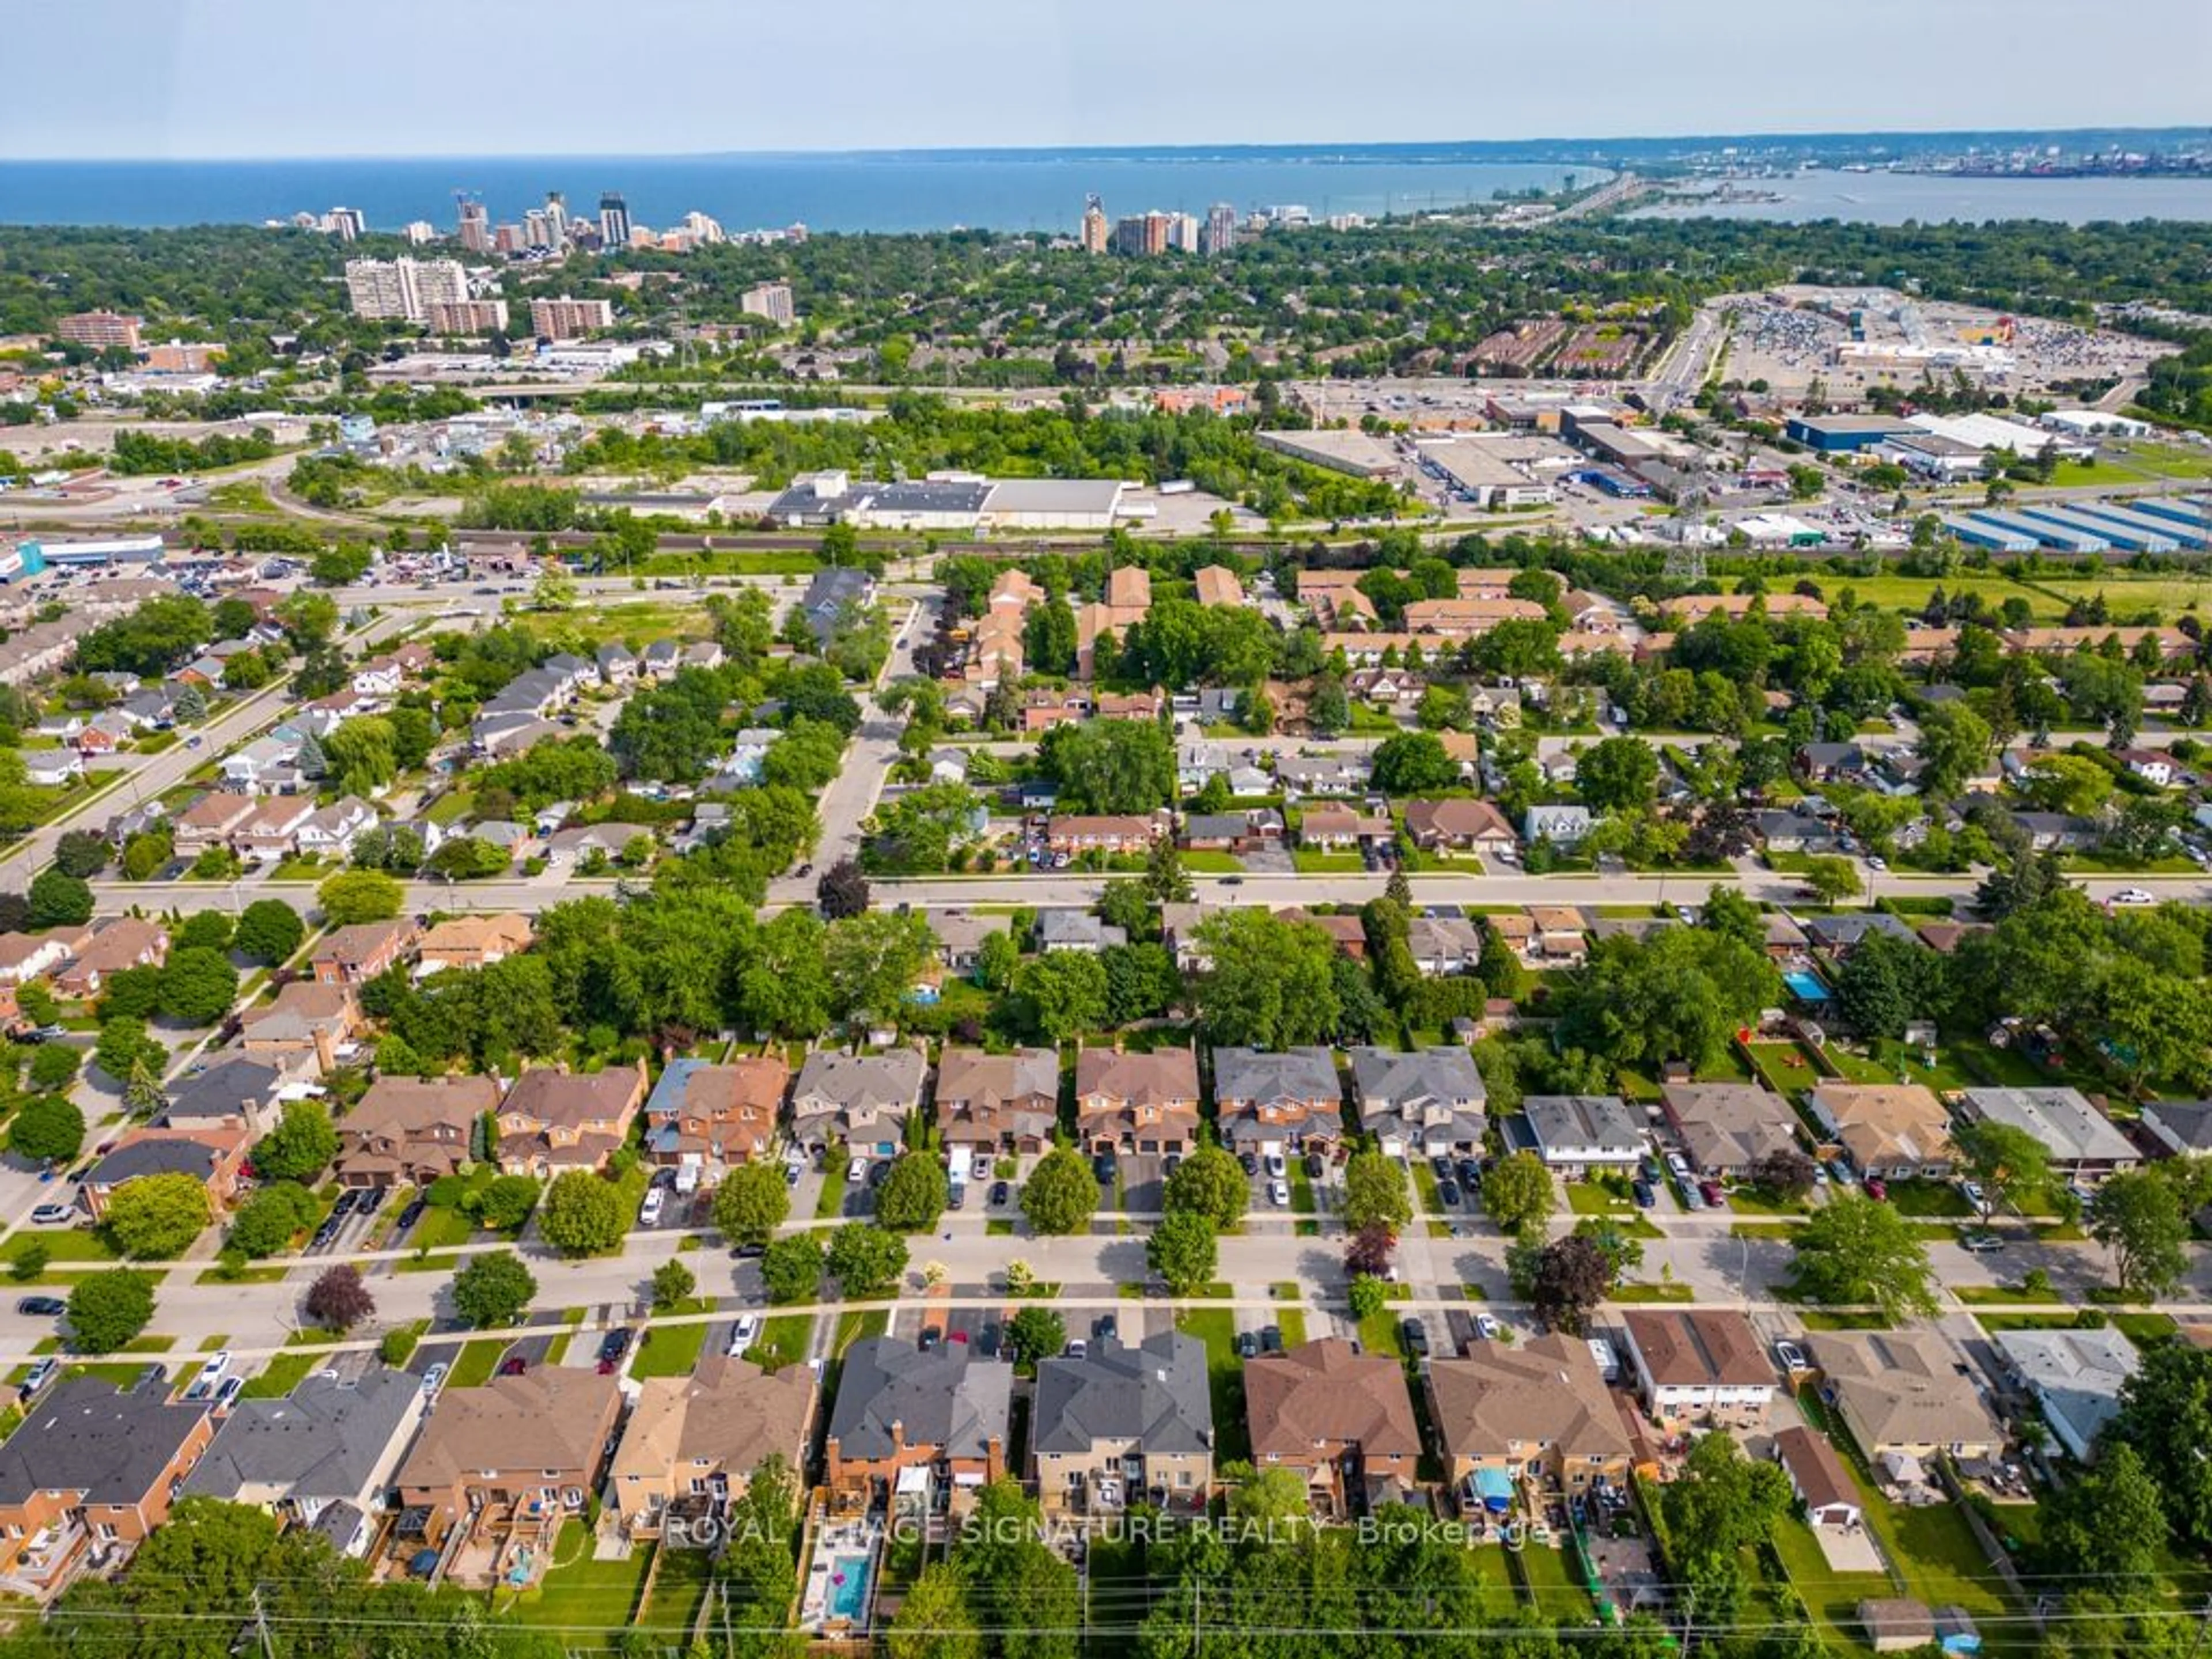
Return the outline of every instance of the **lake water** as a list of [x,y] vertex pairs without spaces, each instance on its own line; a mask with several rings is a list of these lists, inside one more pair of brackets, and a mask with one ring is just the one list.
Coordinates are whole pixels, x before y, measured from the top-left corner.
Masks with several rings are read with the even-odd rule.
[[[694,209],[712,215],[730,232],[799,222],[823,231],[915,232],[969,226],[1015,231],[1073,232],[1088,194],[1099,193],[1110,216],[1158,209],[1203,214],[1216,201],[1243,210],[1297,203],[1316,216],[1419,211],[1610,176],[1599,165],[1499,160],[1497,144],[1427,146],[1231,148],[1219,150],[1055,150],[644,157],[475,158],[195,162],[0,162],[0,222],[159,226],[263,222],[342,204],[363,210],[373,228],[391,232],[417,218],[449,228],[455,220],[454,191],[465,188],[484,200],[494,221],[517,221],[550,189],[564,190],[571,212],[593,216],[602,191],[621,191],[635,222],[665,228]],[[1795,221],[1836,217],[1875,223],[2019,218],[2070,222],[2148,218],[2212,222],[2212,179],[1971,179],[1929,174],[1821,171],[1742,183],[1742,191],[1783,198],[1647,210],[1662,214]]]
[[1641,210],[1633,216],[1733,217],[1787,222],[1830,219],[1886,225],[1955,221],[2035,220],[2077,225],[2097,221],[2167,220],[2212,223],[2212,179],[2147,178],[1994,179],[1884,172],[1863,173],[1823,170],[1777,178],[1734,181],[1733,187],[1745,193],[1780,198],[1776,201],[1669,204]]
[[1216,201],[1241,210],[1297,203],[1316,216],[1415,211],[1610,176],[1601,167],[1476,161],[1449,146],[1427,149],[1231,149],[1220,153],[1044,151],[671,157],[522,158],[240,162],[0,162],[0,223],[102,224],[138,227],[258,222],[342,205],[362,209],[374,229],[393,231],[418,218],[450,228],[459,188],[481,197],[495,222],[517,222],[551,189],[563,190],[570,213],[595,216],[601,191],[622,191],[635,223],[665,228],[695,209],[715,217],[728,232],[802,222],[817,230],[909,232],[968,226],[1018,231],[1075,231],[1088,194],[1099,194],[1111,216],[1157,209],[1203,214]]

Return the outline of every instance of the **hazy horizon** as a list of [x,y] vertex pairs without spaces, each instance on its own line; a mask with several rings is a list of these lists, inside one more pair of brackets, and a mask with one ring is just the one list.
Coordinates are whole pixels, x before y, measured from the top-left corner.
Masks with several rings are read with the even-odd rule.
[[921,21],[901,0],[833,0],[809,8],[738,9],[711,0],[386,0],[372,28],[275,0],[179,6],[172,0],[76,0],[11,19],[15,61],[52,71],[20,78],[0,112],[0,155],[17,161],[294,160],[875,154],[878,152],[1619,141],[1664,137],[2154,129],[2202,124],[2201,64],[2212,60],[2212,9],[2197,0],[2140,0],[2122,29],[2083,27],[2079,7],[2057,0],[1865,0],[1845,16],[1732,0],[1561,0],[1543,9],[1407,0],[1361,27],[1319,0],[1127,1],[1109,16],[1059,0],[947,0]]

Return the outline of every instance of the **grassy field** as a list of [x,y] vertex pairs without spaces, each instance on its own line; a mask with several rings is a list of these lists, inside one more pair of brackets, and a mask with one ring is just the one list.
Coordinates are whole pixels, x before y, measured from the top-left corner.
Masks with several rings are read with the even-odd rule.
[[661,1633],[664,1644],[674,1648],[685,1641],[706,1598],[712,1575],[713,1557],[708,1551],[696,1549],[667,1549],[660,1553],[651,1594],[638,1618],[638,1625]]
[[483,1339],[465,1343],[446,1381],[448,1387],[475,1387],[490,1382],[508,1345],[503,1339]]
[[813,1328],[813,1316],[806,1315],[787,1315],[769,1317],[763,1322],[762,1334],[747,1357],[766,1369],[774,1370],[805,1359]]
[[1838,1574],[1830,1568],[1813,1533],[1802,1521],[1792,1516],[1779,1522],[1773,1535],[1776,1550],[1791,1581],[1822,1634],[1832,1646],[1844,1645],[1857,1640],[1856,1610],[1860,1600],[1885,1598],[1893,1593],[1887,1575],[1881,1573]]

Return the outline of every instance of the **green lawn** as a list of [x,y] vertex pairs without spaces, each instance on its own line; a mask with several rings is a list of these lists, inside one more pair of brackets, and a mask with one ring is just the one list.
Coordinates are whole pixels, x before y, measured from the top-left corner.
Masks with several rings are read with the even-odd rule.
[[1228,1310],[1187,1309],[1176,1312],[1176,1328],[1200,1339],[1206,1344],[1217,1461],[1241,1460],[1249,1456],[1249,1443],[1244,1413],[1243,1363],[1235,1352],[1236,1320]]
[[564,1647],[612,1650],[617,1634],[630,1626],[653,1552],[639,1548],[629,1559],[601,1561],[591,1558],[591,1533],[580,1520],[565,1522],[556,1545],[555,1562],[538,1587],[523,1592],[495,1592],[494,1603],[522,1625],[560,1629],[560,1641]]
[[1567,1182],[1566,1187],[1571,1212],[1577,1215],[1627,1217],[1635,1214],[1635,1206],[1620,1178],[1595,1177]]
[[824,1176],[815,1213],[815,1219],[834,1219],[842,1215],[846,1194],[850,1189],[845,1179],[845,1170],[850,1159],[843,1143],[831,1143],[825,1151],[822,1162]]
[[[711,1323],[696,1320],[689,1323],[649,1326],[629,1372],[635,1377],[688,1376],[696,1365]],[[695,1300],[687,1302],[672,1311],[687,1314],[706,1311],[710,1304]]]
[[477,1231],[472,1219],[454,1207],[436,1206],[427,1208],[407,1238],[408,1247],[419,1252],[445,1249],[470,1243]]
[[1768,1086],[1787,1097],[1819,1085],[1823,1076],[1802,1048],[1794,1042],[1754,1042],[1745,1046],[1752,1065]]
[[1904,1215],[1917,1218],[1971,1218],[1973,1208],[1957,1188],[1944,1182],[1917,1181],[1891,1183],[1887,1187],[1887,1200]]
[[707,1595],[712,1575],[713,1556],[708,1550],[670,1548],[660,1553],[650,1597],[639,1615],[638,1626],[655,1632],[665,1647],[684,1646]]
[[1629,1304],[1686,1303],[1695,1299],[1695,1289],[1686,1283],[1642,1282],[1629,1282],[1616,1286],[1607,1298],[1613,1302]]
[[473,1387],[490,1382],[509,1344],[503,1339],[483,1339],[467,1342],[453,1364],[445,1384],[449,1387]]
[[1361,873],[1365,866],[1361,855],[1355,852],[1336,853],[1301,848],[1292,850],[1295,869],[1300,873]]
[[23,1230],[0,1245],[0,1264],[14,1264],[35,1245],[44,1245],[50,1262],[113,1262],[119,1257],[103,1231],[81,1227]]
[[289,1352],[275,1355],[259,1374],[247,1380],[240,1392],[243,1398],[276,1398],[289,1395],[298,1383],[319,1367],[322,1356],[302,1352]]
[[1885,1573],[1838,1574],[1830,1568],[1815,1537],[1804,1522],[1793,1516],[1784,1520],[1776,1528],[1773,1540],[1777,1553],[1795,1589],[1832,1647],[1857,1642],[1856,1608],[1862,1600],[1887,1597],[1894,1592]]
[[1401,1316],[1395,1307],[1387,1307],[1359,1322],[1358,1329],[1363,1349],[1367,1352],[1385,1354],[1402,1360],[1406,1357],[1398,1327]]
[[1241,860],[1232,854],[1216,850],[1194,850],[1182,852],[1180,858],[1183,869],[1193,874],[1227,874],[1241,872],[1243,867]]
[[765,1369],[773,1370],[805,1359],[811,1341],[814,1320],[810,1315],[787,1315],[768,1317],[763,1322],[761,1336],[747,1356]]
[[1518,1552],[1509,1552],[1508,1559],[1517,1571],[1526,1595],[1547,1623],[1559,1626],[1581,1626],[1593,1617],[1595,1610],[1584,1584],[1572,1571],[1565,1549],[1531,1543]]

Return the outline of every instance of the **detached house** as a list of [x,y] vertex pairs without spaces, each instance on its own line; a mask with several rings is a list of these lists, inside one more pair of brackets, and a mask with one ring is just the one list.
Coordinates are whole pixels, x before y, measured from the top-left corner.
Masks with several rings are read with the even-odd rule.
[[702,1166],[714,1171],[760,1158],[769,1152],[777,1137],[781,1104],[792,1075],[782,1054],[773,1052],[715,1065],[683,1056],[670,1061],[645,1104],[647,1157],[659,1167]]
[[1213,1429],[1206,1344],[1185,1331],[1160,1330],[1133,1347],[1104,1338],[1083,1354],[1038,1360],[1030,1431],[1030,1476],[1046,1513],[1112,1514],[1142,1501],[1171,1511],[1202,1512],[1211,1496],[1213,1475]]
[[1126,1052],[1119,1048],[1090,1048],[1078,1054],[1075,1104],[1081,1142],[1096,1153],[1185,1154],[1196,1144],[1200,1123],[1200,1089],[1196,1057],[1189,1048],[1164,1048],[1146,1053]]
[[535,934],[529,917],[515,915],[471,915],[452,917],[434,926],[421,939],[416,971],[418,977],[447,969],[478,969],[528,950]]
[[351,1045],[361,1028],[361,1012],[349,987],[297,979],[285,984],[272,1000],[241,1013],[240,1046],[246,1054],[290,1072],[321,1076],[336,1068],[350,1053]]
[[624,1145],[647,1093],[647,1068],[641,1060],[633,1066],[612,1066],[595,1073],[576,1073],[550,1067],[525,1071],[498,1109],[497,1161],[504,1173],[543,1176],[571,1168],[601,1169],[613,1152]]
[[1944,1453],[1957,1458],[1985,1458],[2002,1446],[2006,1436],[1954,1347],[1939,1331],[1813,1332],[1805,1341],[1840,1415],[1865,1455],[1897,1479],[1917,1476],[1912,1466]]
[[177,816],[173,827],[177,854],[189,858],[210,847],[228,847],[234,832],[256,811],[257,801],[247,794],[211,791]]
[[1624,1170],[1638,1164],[1647,1148],[1642,1120],[1620,1097],[1610,1096],[1530,1096],[1523,1099],[1522,1118],[1508,1121],[1507,1142],[1535,1151],[1547,1166],[1573,1179],[1595,1170]]
[[988,1155],[1006,1152],[1032,1153],[1046,1150],[1057,1127],[1060,1069],[1057,1051],[1043,1048],[1022,1048],[1003,1055],[977,1048],[947,1046],[940,1058],[935,1099],[938,1124],[945,1147]]
[[154,922],[126,915],[97,924],[91,934],[78,945],[70,960],[53,975],[53,988],[59,995],[74,999],[88,999],[97,995],[108,975],[141,966],[160,966],[166,959],[170,941],[166,931]]
[[78,1204],[98,1223],[105,1218],[112,1193],[132,1179],[157,1175],[184,1173],[205,1187],[213,1212],[220,1216],[235,1193],[240,1172],[252,1137],[246,1128],[214,1127],[201,1128],[141,1128],[127,1132],[86,1172],[78,1193]]
[[205,1403],[171,1403],[167,1380],[157,1376],[125,1392],[90,1376],[58,1382],[0,1447],[0,1589],[46,1604],[79,1575],[93,1553],[126,1554],[166,1521],[179,1486],[207,1449],[215,1427]]
[[1332,1147],[1342,1135],[1342,1089],[1331,1050],[1305,1047],[1279,1053],[1242,1048],[1218,1048],[1212,1053],[1218,1124],[1224,1144],[1235,1150],[1281,1156],[1306,1146]]
[[1352,1341],[1332,1336],[1253,1358],[1243,1368],[1253,1464],[1261,1469],[1280,1466],[1296,1470],[1305,1482],[1312,1510],[1323,1518],[1347,1517],[1362,1498],[1369,1503],[1413,1488],[1421,1450],[1419,1430],[1402,1364],[1387,1355],[1363,1353]]
[[1459,798],[1442,800],[1415,800],[1407,803],[1403,812],[1406,830],[1417,846],[1428,850],[1469,851],[1495,856],[1501,852],[1512,852],[1519,842],[1510,823],[1492,802],[1483,799]]
[[337,1121],[340,1151],[335,1161],[335,1174],[344,1187],[379,1190],[403,1183],[423,1188],[468,1162],[477,1123],[500,1106],[500,1090],[495,1079],[468,1076],[423,1079],[387,1075],[379,1078],[354,1108]]
[[1950,1140],[1950,1117],[1931,1091],[1918,1085],[1856,1085],[1826,1081],[1808,1092],[1806,1102],[1816,1122],[1842,1147],[1852,1167],[1863,1176],[1887,1180],[1949,1178],[1957,1157]]
[[1663,1085],[1660,1094],[1663,1109],[1691,1165],[1700,1176],[1740,1178],[1766,1156],[1799,1149],[1795,1114],[1784,1097],[1753,1085],[1691,1083]]
[[327,985],[357,986],[373,979],[405,958],[419,937],[414,921],[403,918],[390,921],[349,925],[335,930],[315,946],[309,963],[315,980]]

